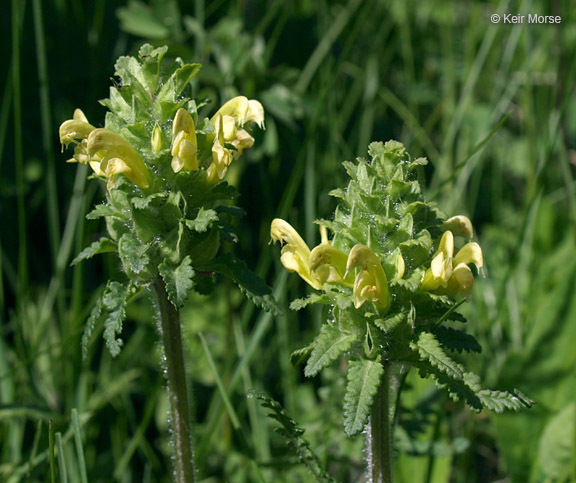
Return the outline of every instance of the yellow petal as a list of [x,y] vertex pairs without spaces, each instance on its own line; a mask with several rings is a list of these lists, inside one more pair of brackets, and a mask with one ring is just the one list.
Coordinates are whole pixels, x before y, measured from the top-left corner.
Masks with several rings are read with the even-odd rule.
[[88,121],[85,115],[81,109],[77,108],[76,108],[73,114],[73,119],[78,121],[82,121],[83,122],[88,123]]
[[449,230],[456,236],[461,236],[465,238],[469,239],[473,237],[473,227],[471,222],[469,218],[463,215],[459,215],[450,218],[444,222],[441,227],[443,231]]
[[195,132],[195,127],[193,119],[189,113],[183,108],[179,108],[174,118],[173,123],[173,136],[182,131],[189,133]]
[[113,188],[115,180],[116,175],[121,174],[125,175],[134,182],[134,174],[131,169],[122,159],[118,158],[110,158],[106,164],[105,175],[109,178],[107,186],[108,190],[109,189]]
[[461,293],[466,299],[470,296],[474,281],[474,277],[469,267],[466,264],[462,263],[454,267],[452,276],[444,292],[453,297],[456,293]]
[[88,154],[94,155],[100,152],[105,152],[107,157],[120,158],[132,173],[129,177],[134,183],[143,188],[147,188],[150,184],[150,174],[144,162],[134,148],[121,136],[107,129],[101,128],[93,130],[88,137],[87,148]]
[[250,100],[248,103],[248,110],[246,118],[246,122],[252,121],[258,124],[261,129],[265,129],[264,124],[264,110],[262,105],[259,101],[255,100]]
[[248,99],[244,96],[238,96],[233,98],[228,101],[220,108],[212,119],[213,120],[217,115],[224,116],[230,116],[235,119],[238,125],[242,126],[246,122],[246,118],[248,113],[249,104]]
[[346,269],[348,271],[361,266],[361,270],[356,277],[354,287],[355,306],[358,307],[363,304],[366,299],[374,302],[382,308],[386,309],[390,304],[390,298],[387,279],[379,259],[373,251],[368,247],[362,244],[358,244],[353,247],[348,256]]
[[59,134],[61,144],[67,147],[70,143],[83,140],[96,128],[88,123],[80,120],[72,119],[64,122],[60,125]]
[[463,246],[458,252],[454,258],[453,262],[454,266],[461,264],[467,264],[474,263],[479,271],[483,268],[483,256],[482,251],[478,243],[474,242],[470,242]]
[[341,283],[347,285],[352,285],[351,280],[345,282],[344,277],[346,271],[347,255],[338,249],[327,243],[321,243],[310,252],[310,272],[317,277],[322,283],[331,282]]

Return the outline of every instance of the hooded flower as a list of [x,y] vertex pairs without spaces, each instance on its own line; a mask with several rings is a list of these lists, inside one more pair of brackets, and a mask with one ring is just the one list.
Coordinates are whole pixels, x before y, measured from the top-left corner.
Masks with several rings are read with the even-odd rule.
[[194,122],[191,116],[184,108],[180,108],[175,115],[173,122],[173,134],[172,149],[171,153],[173,157],[171,165],[176,174],[183,169],[187,171],[194,171],[198,169],[197,148],[197,140]]
[[343,252],[331,245],[328,239],[326,227],[320,226],[321,240],[321,244],[317,246],[311,251],[310,258],[310,269],[312,274],[323,284],[327,282],[339,283],[345,285],[352,286],[351,280],[345,278],[346,270],[347,255]]
[[480,246],[475,242],[468,243],[461,248],[454,257],[454,234],[449,230],[444,232],[439,245],[438,250],[432,260],[430,268],[426,271],[421,285],[422,289],[431,291],[433,290],[453,296],[460,292],[465,297],[469,297],[473,284],[474,280],[472,272],[468,265],[474,263],[479,271],[483,268],[483,256]]
[[387,279],[380,261],[374,252],[368,247],[361,244],[357,244],[351,249],[347,262],[347,272],[359,267],[362,269],[356,274],[353,290],[355,307],[359,308],[367,301],[373,302],[382,309],[387,309],[390,304],[390,297]]
[[305,242],[292,226],[284,220],[276,218],[272,221],[270,234],[273,241],[279,241],[283,245],[281,253],[281,262],[288,271],[296,272],[309,284],[316,289],[322,289],[322,283],[316,275],[310,272],[310,259],[311,251]]
[[59,129],[60,140],[64,147],[68,147],[70,143],[75,143],[74,156],[67,162],[79,162],[83,164],[89,163],[92,168],[97,175],[109,178],[108,189],[112,188],[116,175],[123,174],[141,188],[147,188],[150,184],[150,174],[143,161],[134,148],[121,136],[107,129],[95,127],[88,123],[86,116],[80,109],[75,109],[73,119],[63,122]]
[[256,122],[260,128],[264,129],[264,111],[262,105],[256,100],[249,100],[243,96],[238,96],[225,103],[210,120],[214,124],[215,134],[212,150],[212,162],[208,169],[208,178],[211,183],[216,183],[223,178],[231,162],[239,156],[243,150],[252,146],[254,142],[253,137],[242,128],[247,122]]

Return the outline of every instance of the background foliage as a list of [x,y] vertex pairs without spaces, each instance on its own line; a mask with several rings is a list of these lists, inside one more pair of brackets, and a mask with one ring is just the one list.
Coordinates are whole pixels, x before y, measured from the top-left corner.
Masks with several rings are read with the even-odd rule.
[[[289,352],[314,338],[322,319],[321,312],[288,311],[288,303],[308,290],[297,276],[287,276],[279,264],[278,247],[268,247],[270,220],[284,217],[314,246],[319,236],[311,221],[330,217],[335,206],[327,191],[344,184],[342,161],[365,155],[369,141],[396,138],[414,155],[429,158],[428,191],[448,214],[469,214],[485,254],[488,278],[478,281],[471,303],[462,307],[472,332],[485,349],[470,361],[487,386],[499,389],[518,387],[539,404],[520,414],[473,414],[410,374],[398,432],[397,481],[490,481],[507,477],[516,482],[574,479],[576,327],[576,185],[576,99],[575,95],[576,11],[569,0],[433,2],[361,0],[321,1],[97,1],[57,0],[52,2],[12,0],[0,21],[3,34],[0,125],[0,480],[46,481],[50,472],[48,422],[53,423],[57,478],[79,481],[170,481],[167,403],[152,310],[144,297],[132,300],[124,328],[125,347],[115,360],[110,357],[96,328],[86,362],[82,362],[81,339],[84,323],[105,279],[117,277],[119,261],[108,255],[68,268],[73,256],[103,233],[104,225],[83,218],[91,205],[102,200],[104,187],[86,180],[86,167],[66,164],[58,146],[57,127],[79,106],[96,126],[103,125],[104,108],[97,101],[107,96],[116,57],[135,52],[144,41],[171,46],[168,54],[205,65],[197,77],[197,97],[210,97],[214,107],[238,93],[263,102],[267,128],[230,174],[247,214],[237,228],[239,243],[231,247],[268,281],[285,311],[280,318],[258,311],[224,278],[215,297],[193,297],[184,309],[188,370],[196,401],[197,457],[207,481],[308,481],[312,476],[297,458],[298,448],[316,465],[313,474],[321,474],[324,466],[337,481],[356,481],[362,471],[362,441],[345,437],[342,430],[343,366],[306,380],[301,367],[290,364]],[[246,396],[254,389],[275,397],[303,430],[309,444],[284,439],[256,398]],[[560,25],[490,24],[493,13],[562,15]]]

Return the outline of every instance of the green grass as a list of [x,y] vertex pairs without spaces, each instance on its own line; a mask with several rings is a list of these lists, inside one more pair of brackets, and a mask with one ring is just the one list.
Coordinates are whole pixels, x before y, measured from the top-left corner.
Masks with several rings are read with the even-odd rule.
[[573,141],[576,137],[576,104],[573,90],[576,12],[567,1],[554,2],[563,19],[561,25],[493,25],[488,18],[492,12],[555,14],[550,2],[436,2],[424,4],[415,1],[261,2],[152,2],[142,8],[126,7],[117,17],[116,6],[100,0],[91,7],[76,1],[12,3],[1,25],[6,32],[0,115],[0,271],[0,480],[10,481],[84,481],[171,481],[165,380],[159,369],[158,336],[151,306],[140,296],[130,305],[122,353],[114,361],[104,348],[99,329],[92,337],[87,360],[82,360],[81,341],[84,324],[102,281],[119,276],[117,262],[110,254],[69,268],[69,261],[106,228],[83,216],[103,195],[103,188],[87,178],[87,168],[66,163],[58,145],[56,128],[78,106],[100,127],[105,113],[96,101],[106,96],[116,56],[135,51],[146,40],[171,46],[170,54],[205,64],[196,84],[198,97],[212,97],[213,106],[237,93],[263,101],[267,114],[265,134],[257,135],[255,146],[230,174],[242,194],[239,203],[247,212],[234,250],[268,282],[285,311],[279,318],[258,311],[225,279],[213,297],[193,297],[183,312],[189,382],[195,396],[196,445],[201,474],[211,481],[307,481],[309,477],[249,391],[264,391],[280,401],[300,426],[321,462],[338,481],[355,481],[362,472],[362,440],[345,438],[342,429],[343,380],[338,364],[322,376],[307,380],[288,360],[289,353],[309,342],[319,330],[322,312],[290,312],[288,302],[307,291],[298,277],[281,269],[277,247],[268,246],[270,220],[285,217],[312,244],[320,238],[311,221],[331,215],[336,203],[326,194],[345,180],[341,161],[365,155],[370,140],[398,139],[415,155],[429,157],[428,190],[450,215],[464,213],[472,218],[486,258],[487,278],[478,281],[470,304],[462,307],[469,319],[468,330],[482,342],[484,353],[470,361],[489,387],[520,389],[539,403],[520,415],[476,415],[448,400],[411,373],[400,422],[404,429],[417,422],[423,429],[411,451],[404,449],[396,464],[397,481],[465,482],[474,474],[481,480],[539,481],[576,479],[573,418],[576,321],[576,237],[576,196]]

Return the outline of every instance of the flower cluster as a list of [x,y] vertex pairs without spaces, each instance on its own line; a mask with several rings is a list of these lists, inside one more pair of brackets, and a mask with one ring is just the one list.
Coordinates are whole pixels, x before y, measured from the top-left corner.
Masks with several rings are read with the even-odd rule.
[[[499,410],[505,407],[516,409],[522,404],[511,393],[500,393],[492,400],[481,387],[478,378],[451,359],[446,350],[478,350],[479,345],[473,337],[456,328],[447,326],[452,321],[466,321],[456,310],[459,296],[464,300],[470,297],[474,279],[471,265],[483,271],[483,255],[479,244],[473,241],[472,222],[465,216],[448,217],[422,195],[419,179],[420,167],[427,162],[423,159],[412,160],[400,142],[391,141],[384,143],[372,143],[369,147],[370,158],[343,163],[350,178],[347,188],[333,190],[330,194],[339,199],[333,220],[319,220],[322,242],[311,250],[293,227],[282,219],[272,220],[271,239],[282,244],[280,263],[288,270],[296,273],[316,290],[306,298],[293,301],[290,308],[298,310],[310,304],[323,304],[327,311],[326,322],[313,342],[296,353],[306,359],[305,375],[314,376],[340,356],[346,355],[349,359],[344,411],[346,432],[351,436],[363,430],[374,397],[381,383],[381,376],[393,366],[404,369],[415,367],[423,377],[431,377],[441,388],[447,388],[454,399],[463,398],[476,410],[486,407]],[[456,251],[456,240],[464,239],[464,245]],[[334,234],[328,240],[328,229]]]
[[104,128],[95,127],[78,108],[72,118],[62,123],[59,133],[62,146],[75,145],[71,161],[90,165],[95,177],[107,180],[106,201],[88,214],[89,219],[105,218],[108,235],[93,243],[77,256],[74,263],[104,252],[117,252],[122,268],[128,279],[127,283],[110,282],[95,309],[99,317],[106,317],[111,328],[105,332],[110,350],[116,355],[121,344],[115,333],[120,330],[124,304],[134,286],[164,285],[171,303],[178,308],[184,304],[191,288],[206,293],[214,288],[218,272],[231,276],[257,304],[273,307],[267,287],[263,283],[244,287],[246,281],[255,279],[246,276],[247,266],[229,254],[218,256],[222,241],[234,242],[236,238],[230,222],[231,216],[241,216],[241,211],[229,206],[237,191],[224,180],[230,163],[255,142],[246,130],[251,123],[264,129],[264,111],[260,102],[239,96],[227,101],[211,118],[200,115],[204,106],[188,96],[193,87],[191,82],[200,68],[200,64],[185,64],[178,59],[169,66],[163,59],[167,49],[143,45],[137,57],[120,57],[114,66],[120,81],[110,88],[110,97],[100,102],[108,108]]
[[[67,148],[71,143],[76,144],[73,157],[68,162],[89,163],[97,176],[108,178],[108,189],[113,189],[117,174],[123,174],[139,187],[145,190],[150,189],[152,172],[135,149],[124,137],[110,129],[93,127],[80,109],[76,109],[73,118],[62,123],[59,130],[61,144]],[[225,103],[209,121],[213,132],[206,135],[208,142],[212,142],[210,162],[206,169],[208,183],[214,184],[222,180],[233,159],[238,158],[244,149],[251,147],[254,142],[253,137],[241,127],[250,122],[254,122],[264,129],[264,109],[258,100],[249,100],[243,96],[238,96]],[[185,108],[178,108],[172,122],[171,166],[175,174],[181,171],[195,171],[199,169],[199,159],[197,134],[193,118]],[[151,136],[151,152],[156,154],[162,151],[162,128],[156,124]]]

